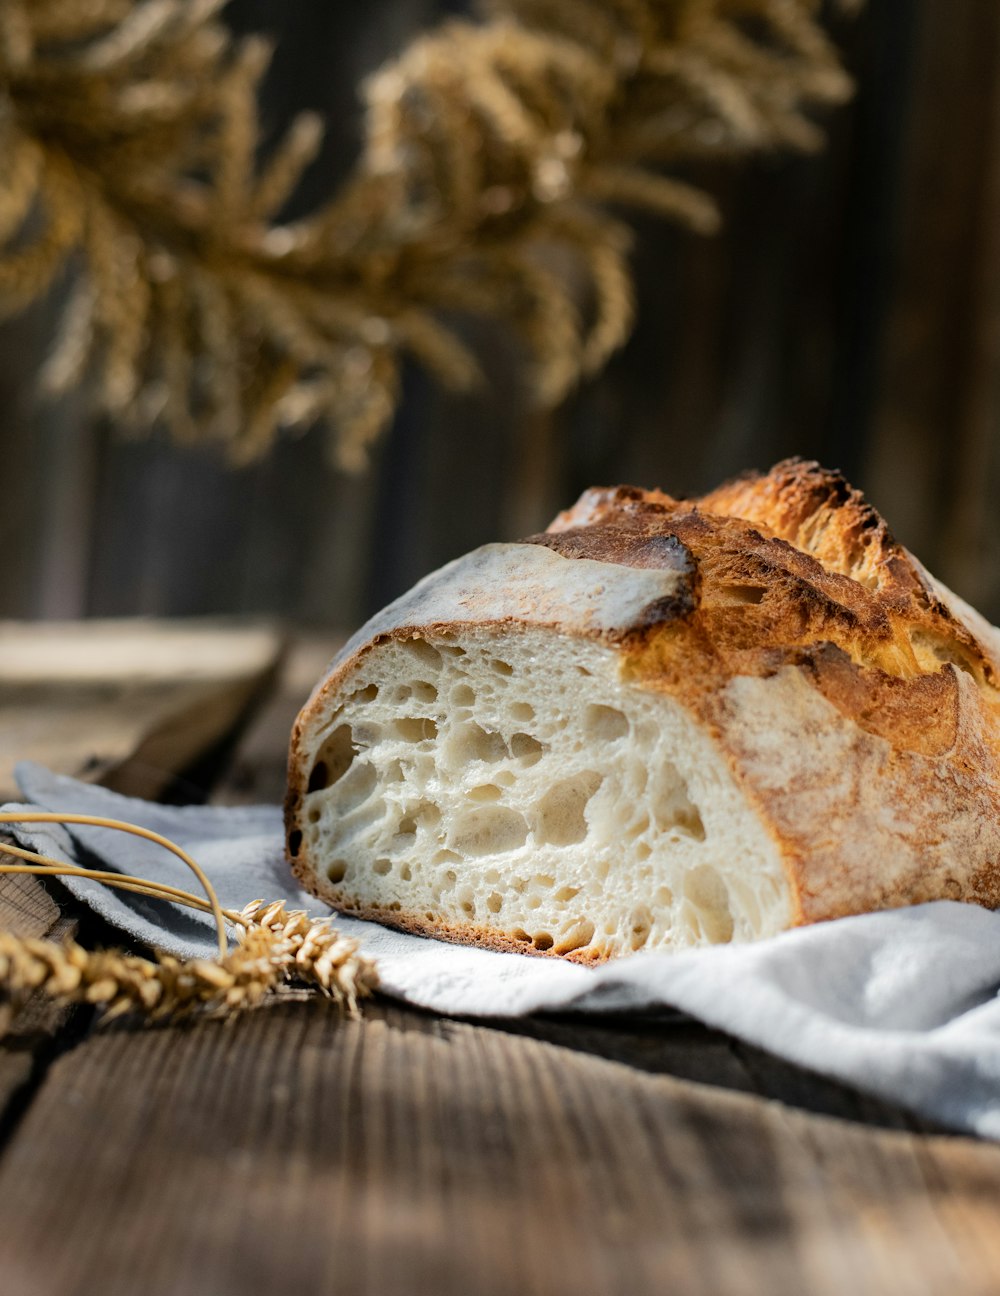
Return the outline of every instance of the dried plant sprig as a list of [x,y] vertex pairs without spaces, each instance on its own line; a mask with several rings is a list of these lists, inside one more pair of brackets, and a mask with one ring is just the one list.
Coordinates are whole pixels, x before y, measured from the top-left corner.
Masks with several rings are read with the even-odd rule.
[[[0,812],[0,826],[24,823],[86,826],[123,832],[150,841],[175,855],[192,871],[205,891],[209,909],[215,921],[220,956],[225,956],[228,947],[224,913],[215,888],[199,864],[182,848],[164,836],[142,826],[106,817],[82,814],[30,811]],[[30,858],[50,869],[62,867],[62,862],[33,852],[24,852],[13,846],[8,852]],[[165,888],[154,882],[136,878],[131,880],[151,888],[176,891],[176,888]],[[87,874],[91,870],[78,870]]]
[[113,951],[89,951],[72,940],[63,943],[0,932],[0,1029],[5,1029],[20,1007],[37,993],[60,1004],[85,1003],[105,1006],[105,1020],[130,1012],[140,1013],[153,1021],[174,1020],[197,1014],[226,1015],[256,1006],[287,982],[300,982],[317,989],[357,1016],[359,1000],[372,992],[378,982],[373,963],[357,952],[357,942],[339,935],[330,920],[310,918],[304,911],[287,911],[284,903],[253,902],[238,915],[243,928],[235,947],[219,959],[179,959],[165,954],[149,959]]
[[[0,932],[0,1034],[29,997],[39,992],[56,1002],[106,1004],[106,1018],[137,1010],[155,1020],[182,1017],[193,1013],[224,1014],[254,1006],[286,982],[297,981],[317,988],[356,1015],[358,999],[370,993],[379,982],[374,964],[358,952],[358,942],[340,935],[329,918],[312,918],[304,911],[287,909],[285,902],[252,901],[239,912],[222,908],[214,887],[194,859],[164,836],[128,822],[86,815],[20,811],[0,814],[0,823],[52,823],[93,826],[123,831],[150,840],[175,854],[193,870],[206,889],[206,899],[177,887],[133,875],[76,866],[4,841],[0,850],[29,862],[19,865],[0,863],[0,874],[78,876],[213,914],[220,947],[219,958],[182,960],[162,953],[152,960],[115,951],[88,951],[74,942],[61,943]],[[235,948],[229,949],[225,921],[239,928]]]
[[533,359],[538,396],[551,403],[622,343],[632,321],[627,231],[606,206],[641,206],[704,232],[719,219],[710,197],[662,168],[700,156],[737,155],[764,148],[817,146],[811,108],[843,100],[849,85],[817,21],[815,0],[493,0],[484,23],[452,22],[418,41],[366,85],[367,130],[358,170],[342,192],[301,222],[283,224],[280,213],[319,144],[316,118],[302,116],[261,166],[257,94],[269,51],[261,41],[235,41],[216,18],[225,0],[0,0],[0,294],[0,310],[15,311],[41,295],[69,261],[81,268],[45,378],[53,389],[65,389],[92,373],[102,408],[127,427],[166,421],[177,437],[219,439],[238,461],[262,453],[278,428],[330,422],[340,463],[356,468],[396,405],[401,352],[410,351],[448,382],[465,387],[477,377],[476,361],[448,321],[464,313],[498,319],[519,330]]

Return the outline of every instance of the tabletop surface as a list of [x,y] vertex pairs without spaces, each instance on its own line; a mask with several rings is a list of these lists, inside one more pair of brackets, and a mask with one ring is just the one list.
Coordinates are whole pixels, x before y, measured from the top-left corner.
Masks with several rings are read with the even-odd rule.
[[[11,1296],[174,1296],[242,1296],[289,1291],[406,1296],[560,1292],[627,1293],[918,1294],[1000,1292],[1000,1147],[934,1131],[903,1113],[691,1022],[541,1018],[489,1024],[437,1017],[376,998],[356,1022],[303,991],[240,1018],[175,1026],[101,1025],[92,1012],[31,1003],[0,1044],[0,1291]],[[273,682],[267,700],[224,764],[217,732],[203,738],[218,759],[198,764],[200,787],[178,769],[161,768],[160,786],[226,803],[278,799],[284,782],[284,746],[291,719],[334,643],[302,642],[284,660],[280,677],[263,661],[258,676]],[[83,941],[114,939],[60,893],[24,878],[5,878],[0,889],[0,925],[27,934],[78,932]],[[134,741],[148,780],[150,746],[139,726]],[[106,771],[98,750],[80,767]],[[114,777],[129,774],[119,751]]]

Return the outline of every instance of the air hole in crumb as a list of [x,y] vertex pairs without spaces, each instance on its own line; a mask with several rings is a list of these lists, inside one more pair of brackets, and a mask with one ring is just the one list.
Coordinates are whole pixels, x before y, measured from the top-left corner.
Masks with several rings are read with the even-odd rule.
[[650,826],[648,816],[643,815],[640,819],[632,823],[626,831],[625,836],[627,840],[634,840],[644,834]]
[[[594,924],[588,920],[581,920],[571,930],[556,946],[555,953],[563,955],[588,946],[592,941],[595,931]],[[609,935],[614,933],[613,927],[609,933]]]
[[459,726],[449,741],[451,760],[459,764],[475,760],[486,762],[494,762],[504,759],[508,754],[506,744],[499,733],[487,731],[474,721],[468,721]]
[[661,832],[675,830],[695,840],[701,841],[705,839],[705,828],[698,808],[690,798],[686,782],[674,765],[665,760],[658,772],[652,798],[654,819],[657,829]]
[[629,944],[631,951],[639,950],[647,943],[652,927],[652,915],[647,906],[639,906],[633,912],[630,919]]
[[348,701],[352,702],[363,703],[374,701],[378,696],[379,690],[375,684],[371,684],[359,690],[350,695]]
[[578,843],[586,837],[588,829],[585,813],[587,804],[602,782],[604,777],[595,771],[586,771],[554,785],[539,802],[537,809],[536,835],[539,842],[560,846]]
[[465,684],[459,684],[454,687],[451,692],[451,700],[454,705],[459,706],[470,706],[475,702],[476,698],[474,690],[469,686]]
[[494,885],[499,882],[500,876],[499,871],[492,869],[486,872],[484,876],[485,882],[489,885]]
[[513,674],[513,669],[510,664],[500,659],[492,659],[491,666],[494,671],[502,676],[508,677]]
[[439,651],[444,654],[454,657],[462,657],[466,655],[466,650],[460,646],[451,642],[444,641],[438,644]]
[[400,704],[409,700],[412,695],[412,688],[407,685],[403,685],[396,688],[393,693],[392,698],[393,703]]
[[320,748],[309,779],[309,792],[332,786],[341,779],[350,767],[355,757],[356,753],[351,726],[344,724],[338,726],[325,741]]
[[494,802],[499,800],[502,796],[502,792],[501,788],[494,784],[484,784],[472,788],[467,794],[467,799],[477,802]]
[[321,811],[317,805],[310,808],[308,815],[308,822],[311,824],[315,824],[319,822],[321,818]]
[[391,872],[392,866],[391,861],[385,858],[378,858],[373,862],[372,867],[373,872],[379,876],[384,876]]
[[412,872],[409,864],[405,863],[400,867],[400,876],[402,880],[407,882],[412,880]]
[[537,896],[530,896],[526,902],[526,907],[531,910],[535,910],[541,907],[542,900]]
[[464,855],[480,856],[511,851],[523,845],[527,837],[528,827],[523,817],[516,811],[499,805],[486,805],[460,815],[455,820],[449,844]]
[[371,796],[377,782],[377,774],[374,766],[368,760],[354,764],[337,786],[332,799],[337,812],[342,815],[346,814],[360,806]]
[[511,704],[510,711],[512,718],[518,722],[523,723],[530,721],[535,718],[535,710],[530,704],[523,702],[516,702]]
[[578,674],[584,677],[591,677],[592,673],[589,669],[583,666],[577,665],[575,668]]
[[548,889],[555,885],[555,880],[551,875],[543,874],[535,874],[531,880],[531,885],[545,889]]
[[731,940],[734,926],[728,889],[721,875],[711,865],[703,864],[690,871],[684,879],[684,896],[697,912],[697,921],[707,940],[712,943],[724,943]]
[[327,871],[327,877],[331,883],[338,884],[344,880],[348,869],[348,862],[342,859],[334,859],[329,865]]
[[414,845],[416,838],[416,822],[412,817],[405,815],[399,821],[392,840],[393,847],[401,849]]
[[527,932],[522,929],[516,928],[512,930],[511,935],[514,940],[523,943],[530,943],[531,938]]
[[544,951],[549,950],[554,945],[554,939],[549,933],[543,932],[535,935],[533,939],[533,945],[537,950]]
[[512,755],[527,766],[535,764],[540,758],[544,750],[543,744],[527,733],[519,732],[513,734],[510,741],[510,750]]
[[618,709],[600,704],[591,704],[586,707],[583,720],[585,734],[589,739],[597,741],[613,741],[626,735],[629,730],[629,723],[625,715]]
[[429,703],[437,700],[438,696],[438,691],[436,687],[428,681],[424,680],[416,680],[412,682],[413,695],[418,702]]
[[503,904],[503,900],[499,893],[494,891],[487,897],[487,908],[491,913],[496,914],[500,912]]
[[417,803],[409,812],[417,822],[423,826],[433,829],[441,820],[441,811],[435,803],[426,800]]
[[581,888],[572,886],[563,886],[555,893],[553,898],[557,901],[565,903],[572,899],[579,893]]
[[458,893],[457,900],[460,908],[465,915],[469,917],[474,917],[476,912],[474,892],[468,888]]
[[442,664],[441,652],[425,640],[418,637],[401,642],[400,646],[406,653],[415,658],[424,666],[433,669],[439,669]]
[[435,738],[438,732],[437,724],[429,718],[407,717],[393,721],[393,728],[395,733],[406,741],[415,743]]

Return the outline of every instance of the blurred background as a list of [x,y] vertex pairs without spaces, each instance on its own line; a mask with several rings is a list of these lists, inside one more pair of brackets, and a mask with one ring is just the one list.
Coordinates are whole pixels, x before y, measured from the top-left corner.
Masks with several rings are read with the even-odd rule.
[[[490,385],[473,397],[449,396],[415,368],[407,371],[402,407],[364,474],[352,478],[331,468],[323,429],[280,442],[262,463],[234,470],[211,448],[178,448],[161,437],[125,442],[74,398],[47,405],[36,397],[33,377],[52,337],[59,302],[44,304],[0,327],[0,468],[4,565],[0,616],[24,618],[252,613],[279,617],[302,627],[350,628],[429,569],[479,543],[531,534],[590,484],[629,482],[682,494],[698,492],[739,471],[798,453],[842,469],[885,514],[898,537],[960,594],[1000,621],[1000,511],[992,505],[1000,474],[1000,8],[987,0],[872,0],[858,17],[831,19],[831,28],[858,89],[852,104],[827,115],[828,148],[814,157],[768,157],[699,173],[726,215],[722,234],[704,239],[649,218],[636,225],[638,324],[631,341],[605,372],[553,413],[532,410],[512,353],[499,337],[482,338]],[[374,0],[366,5],[313,0],[235,0],[225,14],[237,29],[272,31],[279,45],[265,88],[264,119],[276,128],[302,108],[318,108],[330,122],[327,143],[297,199],[305,208],[339,184],[357,154],[361,122],[357,84],[416,33],[464,6],[424,0]]]

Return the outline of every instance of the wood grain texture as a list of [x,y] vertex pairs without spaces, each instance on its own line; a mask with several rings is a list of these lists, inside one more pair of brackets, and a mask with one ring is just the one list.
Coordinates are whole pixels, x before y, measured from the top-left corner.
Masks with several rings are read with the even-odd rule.
[[926,2],[913,7],[912,84],[900,154],[895,237],[890,248],[893,281],[880,348],[872,354],[879,372],[865,476],[870,490],[902,541],[915,550],[931,569],[992,619],[1000,619],[1000,526],[995,501],[1000,475],[997,429],[1000,406],[1000,270],[1000,8],[976,0],[956,0],[944,6]]
[[213,804],[282,803],[286,790],[289,735],[296,717],[316,684],[325,674],[330,662],[346,638],[342,633],[297,634],[291,642],[275,685],[244,733],[230,761],[226,764],[212,790]]
[[87,778],[129,795],[151,798],[161,795],[177,776],[230,736],[272,682],[282,654],[282,636],[270,627],[230,621],[158,622],[133,619],[68,623],[0,623],[0,799],[16,799],[13,767],[19,759],[33,759],[58,772]]
[[[72,1012],[35,995],[8,1025],[0,1016],[0,1146],[4,1126],[16,1119],[19,1109],[29,1101],[33,1085],[43,1071],[49,1054],[59,1036],[68,1028]],[[0,875],[0,929],[24,937],[46,937],[59,940],[75,936],[78,924],[73,916],[61,912],[60,905],[39,880],[25,875]],[[4,855],[0,836],[0,861],[20,862],[13,857]]]
[[[234,1021],[150,1029],[132,1024],[99,1028],[87,1018],[59,1031],[25,1022],[29,1034],[0,1048],[0,1290],[22,1296],[135,1296],[267,1296],[276,1291],[322,1292],[331,1296],[531,1296],[578,1289],[610,1296],[757,1296],[884,1296],[990,1296],[1000,1289],[1000,1147],[929,1132],[903,1113],[685,1020],[532,1019],[494,1024],[453,1021],[378,1001],[360,1022],[343,1021],[332,1007],[305,995]],[[227,800],[270,799],[280,790],[288,721],[335,645],[320,637],[290,654],[281,685],[246,735],[220,793]],[[0,886],[0,918],[30,932],[47,931],[57,907],[38,886]]]
[[906,1296],[993,1291],[1000,1282],[1000,1233],[995,1229],[1000,1157],[994,1147],[857,1126],[587,1055],[565,1047],[386,1007],[371,1010],[365,1023],[347,1023],[325,1005],[309,1002],[264,1011],[226,1026],[98,1033],[56,1062],[0,1163],[0,1265],[24,1296],[100,1290],[107,1295],[226,1296],[294,1289],[361,1296],[441,1296],[583,1289],[603,1293],[885,1293]]

